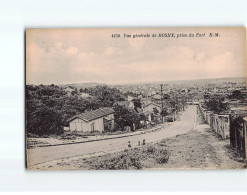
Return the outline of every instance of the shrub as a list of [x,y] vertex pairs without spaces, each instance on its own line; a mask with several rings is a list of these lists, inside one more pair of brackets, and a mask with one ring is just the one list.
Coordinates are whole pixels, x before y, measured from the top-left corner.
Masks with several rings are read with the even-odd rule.
[[168,150],[163,149],[159,149],[157,153],[158,153],[156,157],[156,162],[160,164],[167,163],[169,159],[169,155],[167,151]]
[[92,168],[98,170],[98,169],[105,170],[133,169],[142,169],[145,165],[145,161],[150,161],[148,160],[152,159],[152,162],[160,164],[167,163],[169,158],[169,154],[165,148],[161,146],[150,145],[142,148],[136,148],[129,150],[125,150],[122,152],[115,154],[107,155],[99,157],[101,158],[96,157],[91,159],[88,161],[86,161]]
[[167,157],[169,156],[160,156],[156,157],[156,162],[160,164],[167,163],[169,158]]
[[147,148],[147,152],[153,154],[155,153],[156,149],[154,146],[148,146]]
[[40,136],[54,134],[58,135],[63,133],[62,120],[62,119],[59,113],[54,109],[53,109],[46,107],[41,107],[37,109],[31,114],[27,115],[27,132],[29,133],[36,134]]

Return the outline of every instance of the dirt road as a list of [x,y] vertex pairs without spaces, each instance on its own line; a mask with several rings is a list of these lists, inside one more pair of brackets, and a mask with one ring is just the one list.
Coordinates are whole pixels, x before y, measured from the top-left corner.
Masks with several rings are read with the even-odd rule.
[[47,147],[31,149],[27,149],[28,155],[28,167],[31,166],[42,163],[47,162],[58,159],[71,157],[102,152],[109,152],[113,150],[122,149],[128,147],[128,141],[130,141],[132,146],[138,145],[138,141],[143,141],[145,138],[146,143],[155,142],[159,141],[163,139],[175,136],[179,134],[183,134],[193,130],[195,121],[196,107],[194,106],[189,106],[186,111],[184,111],[180,117],[180,120],[175,122],[170,126],[166,128],[164,128],[159,131],[154,132],[146,134],[139,135],[108,140],[84,143],[56,146]]

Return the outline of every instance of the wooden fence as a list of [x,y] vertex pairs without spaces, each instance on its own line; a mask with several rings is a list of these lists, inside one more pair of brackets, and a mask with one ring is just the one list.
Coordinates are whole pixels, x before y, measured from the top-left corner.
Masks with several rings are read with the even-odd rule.
[[236,149],[239,153],[241,155],[247,160],[247,122],[246,117],[244,118],[245,115],[241,114],[241,115],[234,114],[233,116],[231,113],[230,118],[230,145]]
[[219,135],[220,135],[222,139],[226,139],[230,137],[230,122],[229,115],[217,114],[212,114],[214,113],[210,111],[206,111],[199,103],[199,108],[202,114],[204,119],[211,127],[211,129]]
[[219,114],[214,114],[210,111],[205,110],[199,103],[199,108],[203,116],[205,121],[210,125],[212,130],[214,131],[224,139],[230,138],[230,145],[235,148],[239,153],[241,155],[247,160],[247,114],[245,111],[241,113],[235,113],[223,115]]

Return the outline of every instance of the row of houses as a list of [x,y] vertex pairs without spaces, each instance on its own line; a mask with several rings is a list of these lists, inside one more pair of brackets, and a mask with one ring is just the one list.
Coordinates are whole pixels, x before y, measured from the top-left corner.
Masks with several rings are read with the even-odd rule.
[[[88,111],[82,114],[76,115],[66,121],[69,123],[69,129],[70,131],[89,132],[99,131],[101,132],[111,130],[114,128],[114,110],[110,108],[101,108],[96,110],[90,111]],[[149,103],[151,104],[145,106],[145,111],[142,113],[147,114],[148,121],[152,122],[150,121],[152,120],[151,116],[151,112],[152,113],[154,108],[156,108],[160,113],[161,111],[161,106],[157,104],[153,103]],[[134,106],[132,102],[127,101],[123,101],[117,104],[119,104],[120,105],[130,109],[134,109]]]
[[[69,123],[69,128],[66,128],[66,130],[74,131],[79,132],[88,132],[101,131],[99,132],[107,131],[111,131],[114,127],[114,110],[111,108],[101,108],[96,110],[90,111],[88,111],[82,114],[76,115],[66,121]],[[166,120],[174,121],[176,117],[176,114],[170,106],[168,110],[170,114],[164,118],[163,117],[162,119],[160,114],[162,110],[162,106],[161,105],[154,102],[148,102],[150,103],[143,104],[143,106],[139,111],[139,112],[144,114],[147,118],[147,123],[152,123],[153,120],[162,122]],[[115,103],[118,105],[123,106],[129,109],[134,110],[134,105],[132,101],[120,101]]]

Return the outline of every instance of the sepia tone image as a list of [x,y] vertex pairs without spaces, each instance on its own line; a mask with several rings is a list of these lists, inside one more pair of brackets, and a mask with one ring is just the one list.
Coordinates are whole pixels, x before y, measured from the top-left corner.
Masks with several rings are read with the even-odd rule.
[[71,169],[94,170],[196,169],[245,169],[247,165],[247,120],[246,29],[241,27],[220,28],[129,28],[53,29],[26,29],[26,84],[25,88],[26,160],[27,169],[34,170],[56,170]]

